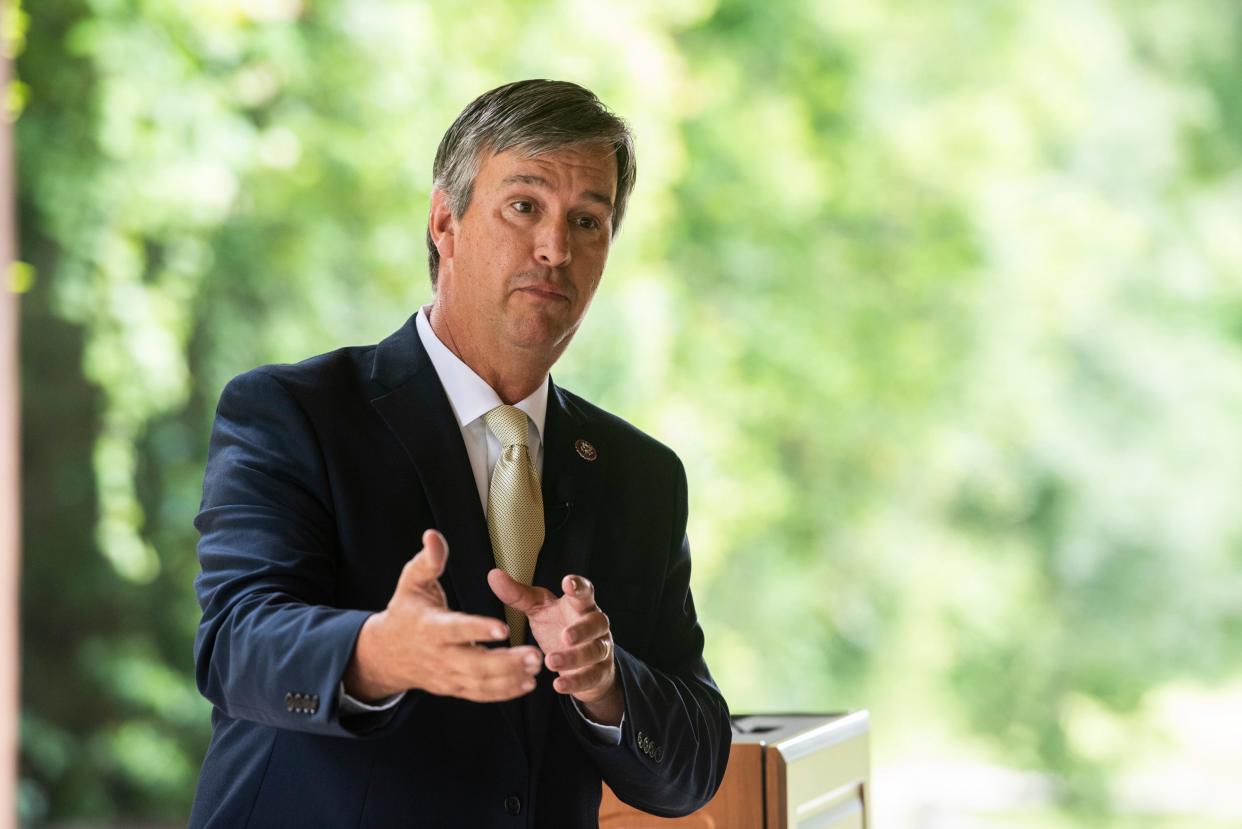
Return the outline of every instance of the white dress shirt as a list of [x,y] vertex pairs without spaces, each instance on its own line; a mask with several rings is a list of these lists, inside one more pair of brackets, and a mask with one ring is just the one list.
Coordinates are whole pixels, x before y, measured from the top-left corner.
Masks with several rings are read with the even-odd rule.
[[[478,491],[483,513],[487,515],[491,473],[499,459],[502,449],[498,440],[487,427],[484,415],[503,403],[493,389],[439,339],[431,327],[429,320],[430,306],[424,306],[416,316],[417,332],[445,391],[461,431]],[[528,449],[538,473],[542,476],[543,462],[543,435],[550,381],[546,375],[541,385],[530,395],[513,405],[528,415]]]
[[[422,344],[440,380],[459,426],[473,473],[484,516],[487,512],[491,475],[502,451],[499,441],[487,427],[483,415],[503,403],[493,389],[438,338],[429,323],[430,305],[421,308],[416,316],[416,329]],[[528,396],[514,405],[528,415],[528,449],[538,472],[542,476],[544,452],[543,438],[550,381],[546,375],[540,386]],[[404,696],[404,691],[371,706],[346,694],[342,681],[340,689],[341,710],[344,714],[386,710],[396,705]],[[622,733],[621,727],[596,723],[586,715],[574,699],[575,708],[602,742],[620,745]]]

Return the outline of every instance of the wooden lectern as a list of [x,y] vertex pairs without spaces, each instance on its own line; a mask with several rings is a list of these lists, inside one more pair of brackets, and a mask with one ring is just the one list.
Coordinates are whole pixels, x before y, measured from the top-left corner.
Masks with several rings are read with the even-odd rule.
[[728,768],[716,797],[704,807],[686,818],[666,819],[644,814],[620,802],[605,784],[600,813],[600,829],[655,829],[659,827],[693,827],[697,829],[869,829],[869,714],[866,710],[844,714],[810,715],[805,714],[740,716],[733,719],[733,741]]

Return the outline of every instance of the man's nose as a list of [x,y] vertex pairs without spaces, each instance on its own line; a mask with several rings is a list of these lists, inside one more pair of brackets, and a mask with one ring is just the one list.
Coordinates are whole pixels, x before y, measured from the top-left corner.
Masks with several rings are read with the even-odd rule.
[[542,264],[549,267],[563,267],[570,262],[572,254],[570,247],[570,241],[569,230],[565,222],[557,220],[550,220],[542,222],[538,230],[535,249],[535,257]]

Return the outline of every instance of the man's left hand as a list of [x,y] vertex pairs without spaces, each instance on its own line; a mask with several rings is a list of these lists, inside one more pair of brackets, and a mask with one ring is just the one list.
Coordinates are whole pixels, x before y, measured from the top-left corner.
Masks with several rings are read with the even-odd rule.
[[520,584],[498,567],[488,573],[488,582],[493,592],[503,603],[524,613],[537,643],[544,653],[547,668],[559,674],[552,686],[557,692],[573,696],[593,720],[602,724],[618,725],[624,710],[624,700],[616,675],[612,640],[608,618],[595,604],[594,587],[584,576],[566,575],[562,581],[563,595],[559,598],[544,588]]

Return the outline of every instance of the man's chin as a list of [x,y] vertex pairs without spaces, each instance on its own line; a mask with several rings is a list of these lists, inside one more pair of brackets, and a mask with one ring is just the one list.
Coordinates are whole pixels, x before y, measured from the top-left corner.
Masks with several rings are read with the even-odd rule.
[[572,336],[573,328],[561,320],[544,315],[527,315],[513,322],[510,327],[508,340],[514,347],[536,351],[545,351],[563,348]]

